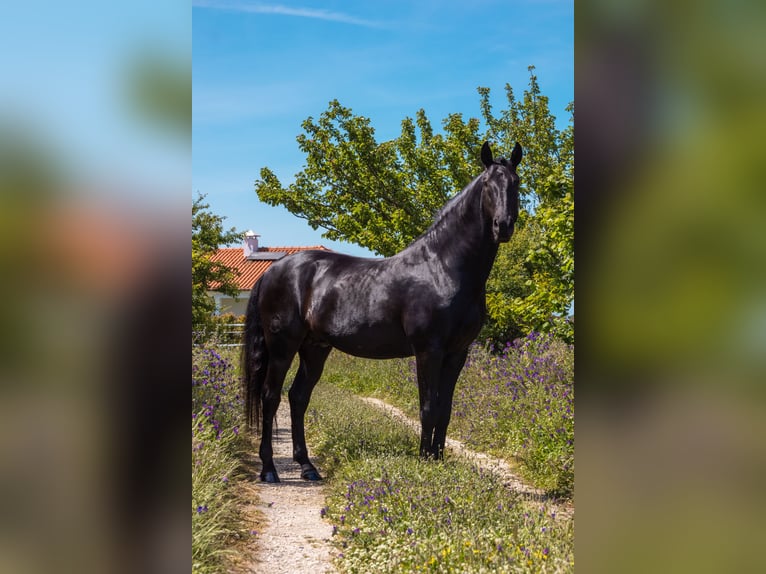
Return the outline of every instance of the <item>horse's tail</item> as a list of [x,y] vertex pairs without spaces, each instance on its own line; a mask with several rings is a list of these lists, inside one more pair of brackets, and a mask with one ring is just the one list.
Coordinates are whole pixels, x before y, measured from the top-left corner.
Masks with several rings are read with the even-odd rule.
[[243,381],[243,392],[245,407],[245,420],[248,430],[257,429],[260,424],[262,409],[261,395],[269,358],[259,308],[259,298],[261,283],[260,279],[252,290],[247,306],[243,339],[242,363]]

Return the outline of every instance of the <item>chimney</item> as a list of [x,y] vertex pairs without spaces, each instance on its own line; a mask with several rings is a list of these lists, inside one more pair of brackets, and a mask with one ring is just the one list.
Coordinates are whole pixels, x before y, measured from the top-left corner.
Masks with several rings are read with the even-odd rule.
[[258,241],[260,235],[256,234],[251,230],[247,230],[244,235],[244,257],[249,258],[256,254],[259,248]]

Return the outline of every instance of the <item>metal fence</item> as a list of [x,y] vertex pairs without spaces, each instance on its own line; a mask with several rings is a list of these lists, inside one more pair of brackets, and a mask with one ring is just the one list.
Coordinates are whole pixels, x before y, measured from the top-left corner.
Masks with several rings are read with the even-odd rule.
[[216,334],[219,339],[219,346],[224,347],[240,347],[243,345],[242,340],[245,324],[243,323],[221,324],[216,330]]
[[220,323],[214,327],[211,331],[205,331],[198,340],[199,341],[215,338],[218,347],[240,347],[243,345],[242,340],[244,329],[244,323]]

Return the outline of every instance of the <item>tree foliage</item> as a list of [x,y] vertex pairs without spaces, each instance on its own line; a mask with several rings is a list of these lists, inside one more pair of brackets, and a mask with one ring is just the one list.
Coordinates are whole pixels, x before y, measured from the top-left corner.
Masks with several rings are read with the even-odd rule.
[[445,134],[435,134],[423,110],[418,111],[415,120],[404,118],[400,137],[378,144],[368,118],[355,115],[335,99],[316,121],[311,116],[302,123],[304,133],[297,137],[299,148],[307,155],[306,166],[295,177],[295,181],[285,188],[271,170],[263,168],[255,187],[260,199],[271,205],[283,205],[292,213],[307,220],[314,229],[323,227],[327,238],[350,241],[385,256],[390,256],[404,248],[430,225],[433,215],[453,192],[468,183],[476,172],[480,146],[477,120],[473,119],[466,124],[458,114],[445,119]]
[[443,204],[481,172],[480,145],[489,139],[496,156],[508,156],[517,140],[524,147],[524,158],[518,170],[521,181],[522,213],[518,228],[510,244],[503,245],[488,285],[489,322],[485,335],[498,339],[522,335],[532,330],[553,331],[571,341],[574,327],[565,319],[572,305],[574,286],[573,225],[573,103],[566,109],[571,115],[568,129],[558,131],[546,97],[541,94],[533,66],[529,68],[531,80],[520,101],[509,84],[505,86],[506,106],[497,114],[492,109],[490,88],[478,87],[480,118],[464,119],[461,114],[450,114],[443,120],[441,133],[436,133],[424,110],[402,120],[400,136],[379,144],[369,118],[358,116],[334,99],[316,121],[312,116],[302,122],[303,133],[297,136],[298,147],[306,154],[306,164],[286,188],[268,167],[262,168],[254,186],[260,199],[271,205],[282,205],[315,228],[325,228],[324,237],[353,242],[386,257],[398,252],[429,227],[433,217]]
[[517,310],[518,302],[523,302],[533,291],[532,279],[533,271],[527,257],[540,241],[541,233],[539,225],[528,216],[520,219],[516,226],[511,242],[502,246],[499,250],[494,266],[487,283],[487,293],[486,298],[488,317],[481,335],[482,339],[495,343],[500,347],[506,342],[525,336],[529,331],[525,319]]
[[[574,105],[570,103],[565,110],[571,114],[568,127],[560,132],[555,126],[555,118],[550,111],[547,97],[541,94],[534,68],[530,67],[530,81],[521,101],[517,100],[510,85],[505,86],[507,106],[498,116],[492,112],[489,88],[479,88],[482,116],[487,126],[486,139],[500,143],[500,149],[507,153],[517,139],[524,148],[524,159],[519,167],[524,208],[519,227],[510,243],[501,247],[488,286],[487,306],[489,319],[484,333],[499,343],[535,330],[551,332],[571,343],[574,338],[574,325],[568,318],[574,299],[574,132]],[[523,279],[523,289],[519,284]]]
[[224,217],[213,214],[209,209],[209,205],[203,203],[205,196],[199,193],[192,205],[192,324],[195,329],[203,328],[209,325],[215,306],[213,299],[207,294],[213,284],[220,284],[215,290],[231,296],[237,296],[239,292],[236,282],[236,272],[227,266],[212,260],[212,256],[220,246],[230,244],[241,238],[234,228],[225,231],[223,224]]

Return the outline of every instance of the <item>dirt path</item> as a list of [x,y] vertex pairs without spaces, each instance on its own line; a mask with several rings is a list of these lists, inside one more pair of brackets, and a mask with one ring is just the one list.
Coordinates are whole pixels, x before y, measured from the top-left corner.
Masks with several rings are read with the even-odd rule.
[[[471,450],[460,441],[446,437],[446,447],[455,453],[475,463],[478,467],[493,473],[501,477],[506,487],[522,494],[530,500],[547,500],[555,504],[557,508],[557,516],[570,520],[574,514],[574,506],[569,502],[560,502],[548,499],[543,491],[535,488],[523,482],[506,461],[489,455]],[[401,410],[379,399],[365,396],[362,400],[383,410],[391,417],[402,422],[411,428],[419,435],[420,431],[420,423],[412,419]]]
[[[251,542],[244,544],[229,569],[230,574],[249,574],[253,573],[286,574],[309,572],[313,574],[334,573],[330,542],[332,526],[321,518],[320,509],[325,506],[323,483],[311,483],[300,478],[300,467],[292,461],[292,445],[290,433],[289,405],[283,399],[278,412],[274,443],[274,459],[282,482],[273,486],[256,481],[261,464],[254,453],[246,462],[251,479],[243,484],[242,496],[245,515],[251,526]],[[447,447],[453,452],[502,477],[506,486],[533,501],[546,499],[543,492],[524,483],[506,461],[469,449],[459,441],[447,438]],[[362,400],[383,410],[391,417],[400,421],[419,433],[420,425],[397,408],[379,399],[363,398]],[[548,500],[556,505],[558,517],[570,520],[575,512],[571,503],[560,503]],[[253,441],[253,453],[257,450],[258,441]]]
[[[331,549],[330,542],[332,527],[321,518],[320,512],[324,505],[324,489],[322,483],[311,483],[300,478],[300,466],[292,461],[292,445],[290,431],[289,404],[283,399],[278,412],[277,419],[278,425],[273,440],[274,460],[281,480],[280,484],[266,484],[257,482],[257,473],[252,473],[253,480],[247,484],[245,495],[251,494],[250,500],[259,500],[244,509],[253,526],[254,534],[250,545],[258,549],[242,557],[231,571],[237,574],[251,573],[290,574],[305,572],[316,574],[336,572],[331,563]],[[260,470],[260,462],[253,456],[252,466]]]

